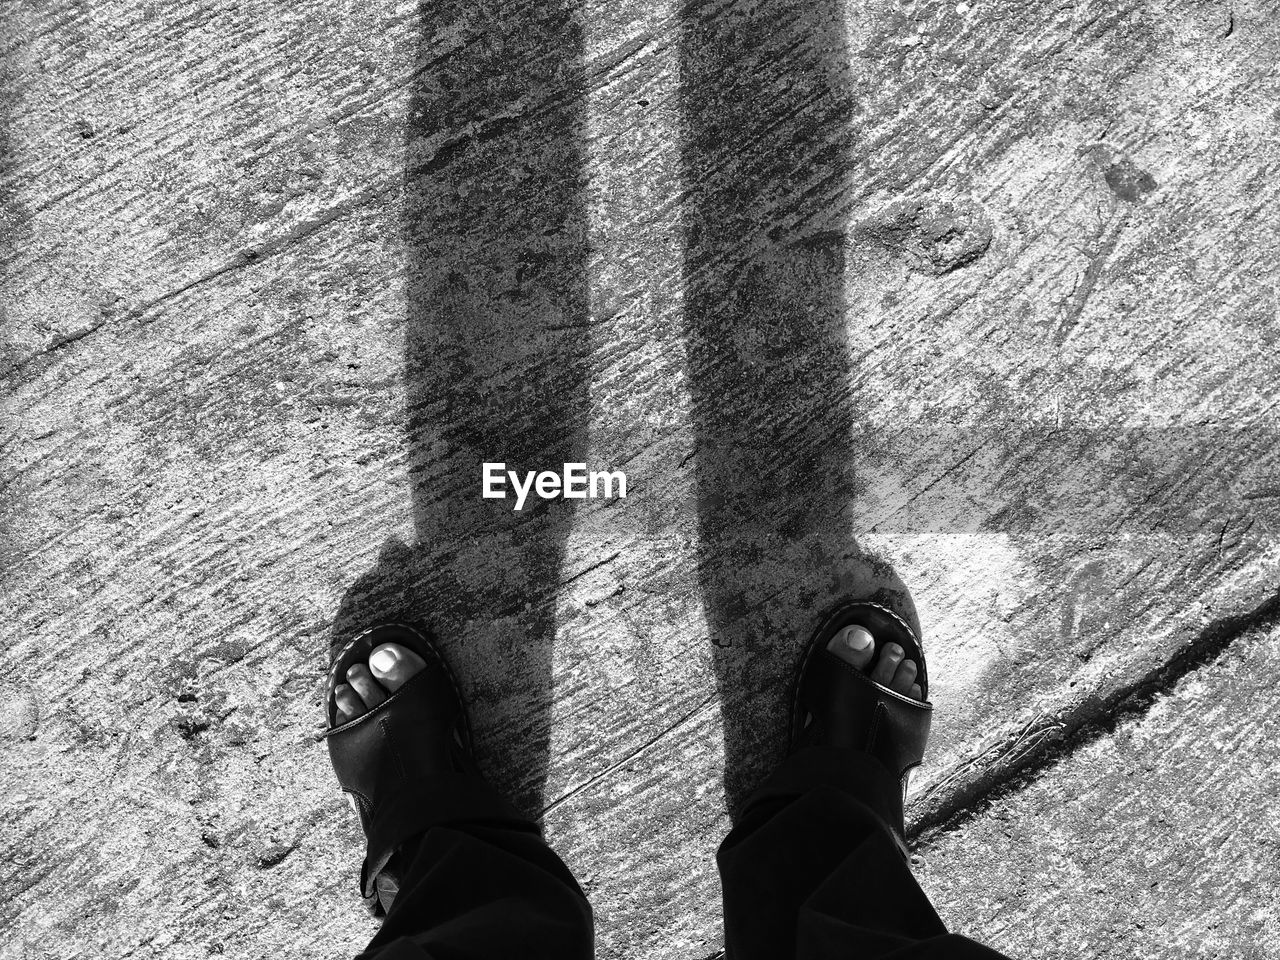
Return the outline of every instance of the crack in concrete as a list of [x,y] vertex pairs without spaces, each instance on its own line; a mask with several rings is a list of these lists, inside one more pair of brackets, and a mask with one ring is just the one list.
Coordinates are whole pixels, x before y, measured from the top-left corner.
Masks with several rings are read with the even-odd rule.
[[950,797],[912,824],[908,831],[909,839],[918,842],[960,829],[996,801],[1019,792],[1048,771],[1083,748],[1113,733],[1122,722],[1143,716],[1161,694],[1169,691],[1185,678],[1216,661],[1236,639],[1254,630],[1280,625],[1280,590],[1251,612],[1215,619],[1170,659],[1144,675],[1102,697],[1089,696],[1056,715],[1034,719],[1020,732],[995,750],[1016,757],[955,791]]

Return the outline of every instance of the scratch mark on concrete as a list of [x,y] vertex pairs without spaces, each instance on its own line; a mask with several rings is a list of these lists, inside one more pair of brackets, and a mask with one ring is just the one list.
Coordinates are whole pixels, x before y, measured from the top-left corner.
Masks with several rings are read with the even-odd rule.
[[610,777],[614,773],[628,765],[631,761],[669,735],[682,727],[708,709],[719,699],[718,691],[705,698],[689,711],[645,742],[608,767],[585,782],[565,793],[545,807],[540,814],[540,819],[564,803]]
[[1075,289],[1070,306],[1059,325],[1055,334],[1055,343],[1062,344],[1077,324],[1107,264],[1114,252],[1120,235],[1128,220],[1128,213],[1122,213],[1112,221],[1110,227],[1102,230],[1102,238],[1091,257],[1080,282]]

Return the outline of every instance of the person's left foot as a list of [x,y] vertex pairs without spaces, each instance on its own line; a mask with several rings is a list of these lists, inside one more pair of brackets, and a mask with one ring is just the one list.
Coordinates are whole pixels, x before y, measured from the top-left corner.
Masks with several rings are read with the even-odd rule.
[[334,690],[338,724],[351,721],[380,704],[426,666],[422,658],[411,650],[396,643],[384,643],[372,650],[367,663],[359,662],[351,666],[346,673],[346,683],[339,684]]
[[905,651],[896,643],[890,642],[880,645],[865,627],[853,624],[837,632],[827,644],[827,649],[836,656],[868,675],[872,680],[896,692],[923,701],[922,687],[916,682],[918,671],[917,663],[905,657]]

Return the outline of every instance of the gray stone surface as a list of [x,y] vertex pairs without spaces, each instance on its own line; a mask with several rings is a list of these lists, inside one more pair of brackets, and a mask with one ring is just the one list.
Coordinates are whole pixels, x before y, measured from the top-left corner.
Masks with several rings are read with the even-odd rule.
[[965,931],[1017,957],[1121,956],[1138,958],[1207,957],[1265,958],[1280,953],[1280,918],[1274,895],[1280,883],[1280,771],[1274,759],[1280,719],[1273,681],[1280,664],[1280,631],[1273,627],[1244,634],[1213,662],[1155,699],[1142,716],[1127,718],[1048,769],[1036,782],[1003,796],[916,848],[917,872],[940,912],[965,919]]
[[[856,589],[915,610],[924,627],[939,714],[932,755],[914,790],[914,827],[936,828],[1020,774],[1038,770],[1135,695],[1161,689],[1274,613],[1277,581],[1275,399],[1277,22],[1273,5],[770,3],[631,4],[118,3],[87,7],[8,2],[0,42],[0,300],[7,399],[0,428],[0,587],[3,591],[3,892],[4,956],[326,956],[354,951],[371,930],[353,896],[358,833],[314,741],[327,649],[355,622],[392,611],[431,619],[468,687],[485,767],[545,825],[597,905],[601,957],[706,957],[719,945],[717,887],[710,857],[726,825],[725,805],[777,755],[782,697],[799,645],[832,597]],[[581,459],[628,470],[630,497],[515,513],[478,497],[480,460],[530,467]],[[1042,942],[1061,945],[1092,916],[1064,912]],[[947,917],[966,928],[982,917],[956,888]]]

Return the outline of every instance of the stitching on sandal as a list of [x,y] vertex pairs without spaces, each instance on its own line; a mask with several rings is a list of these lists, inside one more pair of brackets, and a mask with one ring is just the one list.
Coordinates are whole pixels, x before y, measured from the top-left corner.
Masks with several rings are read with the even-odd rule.
[[402,781],[408,780],[408,776],[394,730],[389,717],[383,716],[378,723],[385,742],[383,747],[389,751],[395,764],[397,773]]
[[868,752],[874,752],[875,745],[882,719],[888,711],[882,701],[877,701],[874,709],[870,728],[864,750]]

